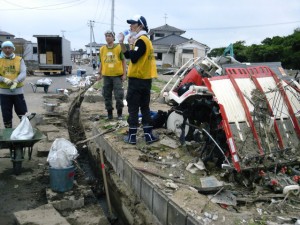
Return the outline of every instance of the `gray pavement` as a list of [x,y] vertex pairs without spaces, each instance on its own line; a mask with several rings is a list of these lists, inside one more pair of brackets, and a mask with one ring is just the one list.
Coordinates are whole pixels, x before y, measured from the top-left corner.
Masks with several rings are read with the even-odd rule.
[[[39,75],[27,76],[24,87],[24,94],[28,109],[28,112],[40,114],[44,113],[45,111],[44,105],[45,97],[55,94],[57,89],[72,89],[72,85],[65,79],[77,74],[77,68],[87,69],[87,75],[91,75],[96,71],[93,71],[92,67],[87,65],[82,65],[80,66],[74,65],[73,70],[71,75]],[[48,93],[45,93],[43,87],[37,87],[35,94],[30,83],[35,84],[38,79],[50,78],[53,82],[49,88]],[[13,127],[17,126],[19,122],[17,115],[14,112],[13,117]],[[0,120],[1,128],[4,128],[2,118],[2,113],[0,113]]]

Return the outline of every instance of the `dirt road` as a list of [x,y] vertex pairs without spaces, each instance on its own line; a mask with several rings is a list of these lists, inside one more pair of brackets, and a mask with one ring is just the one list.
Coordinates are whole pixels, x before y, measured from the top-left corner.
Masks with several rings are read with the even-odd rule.
[[[33,151],[32,159],[28,161],[28,156],[26,155],[22,168],[22,173],[17,176],[13,174],[12,162],[10,160],[10,153],[8,149],[1,149],[0,154],[0,225],[9,225],[14,224],[14,218],[13,213],[19,211],[32,209],[47,203],[45,192],[45,190],[49,185],[48,165],[46,161],[46,156],[40,157],[42,156],[37,157],[37,151]],[[44,92],[43,88],[37,88],[36,93],[34,93],[30,84],[31,83],[35,83],[39,79],[46,78],[42,75],[40,76],[30,76],[26,79],[24,88],[28,111],[37,113],[37,118],[43,117],[42,115],[46,112],[44,106],[44,96],[49,96],[56,93],[56,89],[61,88],[63,89],[68,88],[72,89],[72,86],[66,80],[66,76],[50,76],[53,82],[47,94]],[[19,121],[16,115],[14,113],[13,127],[16,127]],[[3,129],[2,117],[0,114],[1,128]],[[90,74],[92,71],[87,67]],[[67,129],[64,130],[67,134]]]

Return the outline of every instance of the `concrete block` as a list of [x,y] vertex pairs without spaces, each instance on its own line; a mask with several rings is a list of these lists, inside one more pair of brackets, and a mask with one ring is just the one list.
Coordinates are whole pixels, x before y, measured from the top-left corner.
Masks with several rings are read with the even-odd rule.
[[97,102],[104,101],[104,97],[98,93],[86,93],[84,97],[84,102],[94,103]]
[[59,132],[59,128],[53,125],[49,124],[45,125],[37,125],[37,129],[44,133],[53,132]]
[[47,134],[47,138],[49,142],[53,142],[56,138],[62,138],[69,139],[69,136],[67,132],[63,132],[59,131],[61,132],[48,132]]
[[55,224],[60,225],[70,225],[65,218],[60,215],[54,207],[50,204],[47,204],[31,210],[26,210],[13,213],[16,219],[16,223],[20,225],[37,224],[41,224],[41,221],[43,225],[51,225]]
[[128,161],[124,161],[124,182],[129,186],[127,187],[131,187],[132,171],[133,169]]
[[77,193],[75,193],[72,191],[61,193],[54,192],[50,189],[46,189],[46,195],[48,202],[49,203],[50,203],[58,210],[72,209],[76,209],[80,208],[84,206],[84,197],[81,192]]
[[111,154],[111,161],[110,162],[114,170],[115,172],[116,170],[117,161],[118,153],[114,150],[112,149]]
[[186,220],[187,216],[185,211],[184,211],[178,206],[173,202],[171,201],[168,202],[167,222],[168,224],[177,225],[182,225],[186,224]]
[[106,156],[106,151],[107,153],[107,159],[111,164],[112,156],[111,157],[113,149],[103,136],[100,136],[98,139],[100,140],[96,143],[99,144],[99,145],[104,151]]
[[44,140],[41,141],[36,143],[33,147],[34,151],[36,151],[37,155],[37,157],[47,157],[49,153],[51,146],[52,146],[52,142],[48,142]]
[[141,193],[141,183],[142,177],[141,173],[135,170],[132,170],[132,186],[133,190],[137,195],[140,199]]
[[85,225],[83,224],[94,225],[110,225],[110,224],[103,211],[101,207],[97,204],[89,204],[89,205],[84,207],[84,208],[74,210],[74,211],[70,213],[67,217],[68,221],[72,224],[78,224]]
[[191,215],[189,214],[187,214],[187,220],[186,225],[204,225],[204,222],[201,222],[199,221]]
[[119,154],[117,158],[117,163],[116,172],[120,179],[123,180],[124,180],[124,161],[123,159]]
[[167,215],[168,211],[167,209],[168,205],[168,201],[169,201],[168,197],[164,195],[161,191],[155,188],[153,191],[153,210],[152,212],[155,217],[160,221],[162,225],[167,225]]
[[145,204],[152,213],[153,210],[153,194],[154,186],[145,178],[143,178],[141,182],[141,198]]
[[122,211],[125,217],[128,222],[128,224],[134,224],[134,216],[129,208],[123,203],[122,204]]
[[108,161],[111,162],[111,156],[112,148],[109,146],[107,146],[104,150],[103,148],[105,156]]

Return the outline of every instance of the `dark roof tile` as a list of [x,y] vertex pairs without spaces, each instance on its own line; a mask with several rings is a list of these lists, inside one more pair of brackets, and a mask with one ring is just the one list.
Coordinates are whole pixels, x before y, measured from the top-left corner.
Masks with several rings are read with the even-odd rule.
[[153,40],[152,43],[154,45],[177,45],[188,41],[189,39],[178,35],[172,34],[158,39],[157,40]]

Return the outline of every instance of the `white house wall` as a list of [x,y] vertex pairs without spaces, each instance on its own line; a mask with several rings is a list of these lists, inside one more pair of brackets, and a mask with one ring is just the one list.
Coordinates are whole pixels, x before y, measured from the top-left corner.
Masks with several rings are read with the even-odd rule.
[[172,53],[164,53],[162,56],[162,64],[167,64],[174,65],[174,54]]
[[[176,46],[175,58],[174,63],[175,61],[175,66],[181,66],[190,59],[194,57],[204,57],[206,53],[205,46],[197,43],[198,42],[193,41],[190,41],[186,42]],[[193,53],[183,53],[183,49],[188,49],[193,51]]]
[[38,55],[36,52],[34,55],[33,51],[33,47],[37,47],[37,43],[29,43],[25,45],[24,50],[24,60],[29,60],[38,61]]

